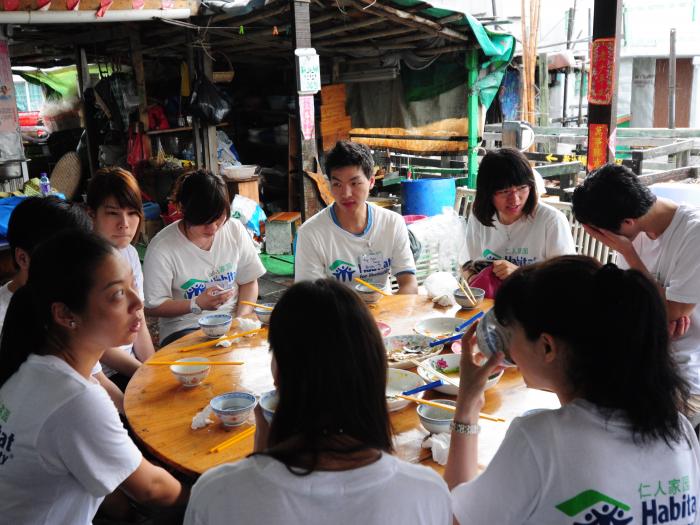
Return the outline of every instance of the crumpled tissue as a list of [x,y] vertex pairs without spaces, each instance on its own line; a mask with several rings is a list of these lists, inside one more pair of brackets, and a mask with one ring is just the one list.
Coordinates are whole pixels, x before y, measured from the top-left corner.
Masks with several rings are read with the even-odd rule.
[[443,466],[447,464],[451,435],[448,433],[440,433],[438,434],[433,434],[422,443],[422,448],[430,448],[432,453],[433,460]]
[[212,415],[212,410],[211,406],[207,405],[204,409],[196,414],[192,419],[191,428],[195,430],[206,427],[214,421],[208,418]]
[[459,287],[458,283],[454,276],[447,272],[437,272],[428,276],[424,283],[428,296],[436,303],[442,306],[448,307],[456,304],[453,291]]

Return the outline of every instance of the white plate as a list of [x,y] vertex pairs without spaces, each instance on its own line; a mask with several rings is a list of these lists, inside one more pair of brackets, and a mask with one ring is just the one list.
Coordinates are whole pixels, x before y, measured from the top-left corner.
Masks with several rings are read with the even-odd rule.
[[[451,369],[455,367],[459,368],[459,363],[461,358],[461,354],[441,354],[443,355],[431,357],[423,362],[434,370],[442,372],[444,368]],[[458,387],[450,384],[445,384],[435,389],[435,390],[444,394],[456,396],[458,392]],[[439,378],[420,366],[417,370],[419,375],[427,382],[431,382],[435,381]],[[499,372],[491,376],[487,382],[485,389],[489,389],[497,384],[503,374],[503,369]],[[457,385],[459,385],[459,377],[453,378]]]
[[[388,366],[395,368],[406,369],[415,367],[411,360],[423,361],[429,357],[440,354],[443,349],[443,345],[438,345],[432,348],[428,345],[433,339],[426,336],[414,334],[384,337],[384,344],[387,351],[387,358]],[[401,355],[400,354],[405,346],[411,349],[420,349],[422,353]],[[392,358],[393,353],[397,353],[398,358]]]
[[[415,373],[409,371],[392,368],[387,369],[387,379],[386,394],[387,396],[399,394],[403,392],[423,385],[424,381]],[[388,408],[390,412],[401,410],[411,402],[400,398],[398,399],[387,399]],[[425,392],[420,392],[412,396],[422,398]]]
[[418,334],[427,336],[433,339],[441,339],[455,334],[455,328],[461,324],[464,323],[465,319],[448,317],[438,317],[422,320],[415,325],[414,330]]

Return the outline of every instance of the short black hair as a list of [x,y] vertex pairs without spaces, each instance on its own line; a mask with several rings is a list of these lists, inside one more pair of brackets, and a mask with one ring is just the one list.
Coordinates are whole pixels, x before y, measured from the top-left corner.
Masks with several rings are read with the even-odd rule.
[[545,332],[563,343],[565,370],[569,384],[576,395],[593,403],[610,415],[620,410],[628,419],[635,437],[643,442],[661,438],[667,442],[680,440],[683,435],[679,414],[687,411],[688,384],[681,376],[671,351],[665,304],[655,284],[638,270],[622,270],[613,264],[602,266],[597,260],[584,256],[559,256],[544,262],[519,268],[502,285],[495,298],[495,315],[506,327],[514,321],[523,327],[527,339],[533,341]]
[[175,199],[181,208],[184,222],[188,225],[201,225],[213,223],[223,215],[227,220],[230,216],[230,202],[227,187],[223,179],[209,171],[201,169],[184,175],[177,188]]
[[656,196],[645,186],[640,183],[637,175],[625,166],[610,163],[605,165],[590,173],[579,186],[574,189],[572,200],[573,212],[577,220],[581,223],[615,232],[619,231],[623,219],[636,219],[646,214],[650,209],[656,200]]
[[[388,452],[392,451],[391,429],[385,396],[387,365],[385,348],[375,320],[362,300],[351,290],[334,279],[297,282],[284,293],[272,312],[269,328],[269,343],[277,364],[277,381],[279,402],[270,430],[267,453],[288,466],[300,467],[306,473],[314,470],[321,453],[341,454],[373,448]],[[308,313],[311,307],[316,312],[311,332],[300,328],[309,325]]]
[[368,180],[373,176],[374,161],[371,152],[368,146],[359,143],[348,141],[338,141],[334,147],[327,153],[325,164],[326,175],[330,178],[333,170],[350,166],[360,167]]
[[92,223],[88,215],[80,205],[68,202],[55,196],[45,197],[28,197],[15,207],[9,219],[7,236],[12,255],[13,261],[16,267],[15,250],[20,248],[27,252],[31,257],[37,245],[63,230],[72,229],[88,232],[92,231]]
[[514,186],[528,185],[530,189],[528,198],[523,208],[524,215],[534,215],[538,201],[538,197],[534,173],[527,159],[519,150],[510,148],[501,148],[486,153],[479,166],[476,187],[476,193],[472,210],[472,214],[485,226],[494,226],[493,217],[496,211],[493,201],[495,192]]

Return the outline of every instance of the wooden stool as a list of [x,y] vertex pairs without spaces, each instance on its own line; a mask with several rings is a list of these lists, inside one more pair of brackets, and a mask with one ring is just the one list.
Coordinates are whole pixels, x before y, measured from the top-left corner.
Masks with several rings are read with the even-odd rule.
[[226,182],[231,200],[237,194],[251,199],[260,204],[259,196],[258,177],[257,175],[248,179],[234,180],[226,179]]
[[294,237],[301,224],[301,216],[300,212],[278,212],[269,217],[265,226],[265,249],[267,254],[290,254],[294,251],[292,246]]

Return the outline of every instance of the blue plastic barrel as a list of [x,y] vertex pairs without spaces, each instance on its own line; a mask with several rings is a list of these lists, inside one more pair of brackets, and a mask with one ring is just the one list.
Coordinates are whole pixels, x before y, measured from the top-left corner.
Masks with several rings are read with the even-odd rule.
[[406,180],[401,182],[402,200],[402,215],[417,215],[434,216],[442,213],[444,207],[453,208],[456,196],[456,189],[455,180],[451,178],[426,178],[422,179]]

